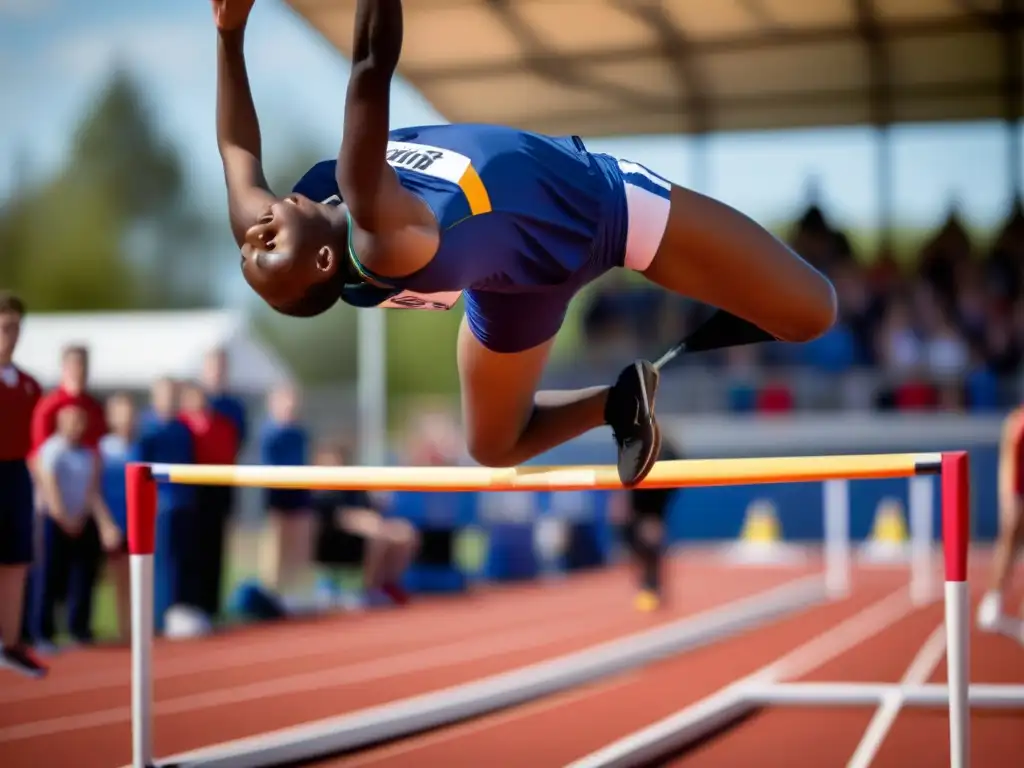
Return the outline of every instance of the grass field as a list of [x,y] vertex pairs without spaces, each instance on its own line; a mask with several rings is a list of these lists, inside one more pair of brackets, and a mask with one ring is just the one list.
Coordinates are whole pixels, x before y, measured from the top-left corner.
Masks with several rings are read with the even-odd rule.
[[[240,581],[257,577],[257,549],[261,531],[249,529],[235,530],[230,539],[230,545],[221,592],[226,598]],[[487,535],[483,530],[476,528],[466,528],[457,536],[455,544],[455,560],[459,568],[470,575],[482,571],[487,548]],[[102,640],[117,636],[117,626],[114,585],[104,577],[97,586],[94,605],[93,628],[97,639]],[[343,574],[342,588],[355,590],[361,587],[361,576],[357,569]],[[232,622],[237,617],[227,616],[227,621]]]

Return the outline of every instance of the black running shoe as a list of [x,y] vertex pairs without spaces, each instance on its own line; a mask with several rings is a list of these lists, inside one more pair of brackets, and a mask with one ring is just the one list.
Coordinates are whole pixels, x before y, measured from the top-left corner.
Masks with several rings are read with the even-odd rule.
[[47,674],[48,668],[38,660],[26,646],[20,645],[0,649],[0,667],[5,667],[28,677],[41,678]]
[[609,392],[605,408],[605,421],[611,426],[618,451],[618,474],[623,485],[629,487],[635,485],[644,479],[654,465],[660,450],[661,434],[654,415],[655,396],[660,376],[652,364],[644,360],[638,360],[623,370]]

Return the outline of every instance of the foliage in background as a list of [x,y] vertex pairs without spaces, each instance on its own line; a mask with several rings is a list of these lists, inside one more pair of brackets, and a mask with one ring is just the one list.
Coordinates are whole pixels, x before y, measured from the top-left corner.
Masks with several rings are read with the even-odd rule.
[[189,205],[188,182],[181,157],[160,132],[136,82],[124,71],[117,71],[76,126],[67,161],[54,175],[19,189],[0,206],[0,239],[3,249],[0,283],[21,293],[34,311],[60,311],[177,308],[209,305],[213,300],[210,261],[202,246],[208,225],[203,216]]

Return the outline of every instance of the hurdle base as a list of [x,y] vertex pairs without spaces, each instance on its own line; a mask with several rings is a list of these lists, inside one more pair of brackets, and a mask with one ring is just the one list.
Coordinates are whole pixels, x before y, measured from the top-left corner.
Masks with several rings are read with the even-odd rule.
[[[687,749],[711,734],[733,725],[758,709],[781,706],[846,707],[877,707],[895,698],[901,707],[943,709],[949,706],[949,687],[941,684],[904,685],[897,683],[771,683],[751,681],[730,686],[717,694],[651,727],[619,741],[571,764],[568,768],[626,768],[646,764]],[[972,684],[969,690],[970,709],[1024,709],[1024,685]]]
[[[754,706],[814,706],[819,707],[878,706],[891,697],[899,697],[902,706],[930,708],[947,707],[949,702],[949,687],[941,684],[904,685],[900,684],[850,683],[776,683],[772,684],[751,684],[743,687],[742,696]],[[1024,685],[972,684],[969,690],[969,700],[972,708],[989,709],[1024,709]]]

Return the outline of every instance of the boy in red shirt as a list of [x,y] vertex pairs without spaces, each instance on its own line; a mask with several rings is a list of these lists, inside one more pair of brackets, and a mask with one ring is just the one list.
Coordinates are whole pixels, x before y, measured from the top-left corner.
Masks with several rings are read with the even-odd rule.
[[0,665],[29,676],[41,677],[48,671],[21,642],[21,628],[26,575],[33,558],[33,534],[34,512],[33,486],[27,463],[31,445],[30,432],[33,411],[39,401],[41,390],[35,379],[13,365],[13,354],[19,338],[21,322],[25,312],[24,304],[11,293],[0,291],[0,424],[4,425],[0,431],[0,641]]
[[87,422],[83,443],[86,447],[97,448],[100,439],[107,433],[105,410],[100,401],[87,392],[89,362],[88,351],[84,346],[67,346],[62,352],[60,385],[40,399],[33,415],[31,436],[33,452],[56,432],[57,413],[66,406],[77,406],[86,412]]

